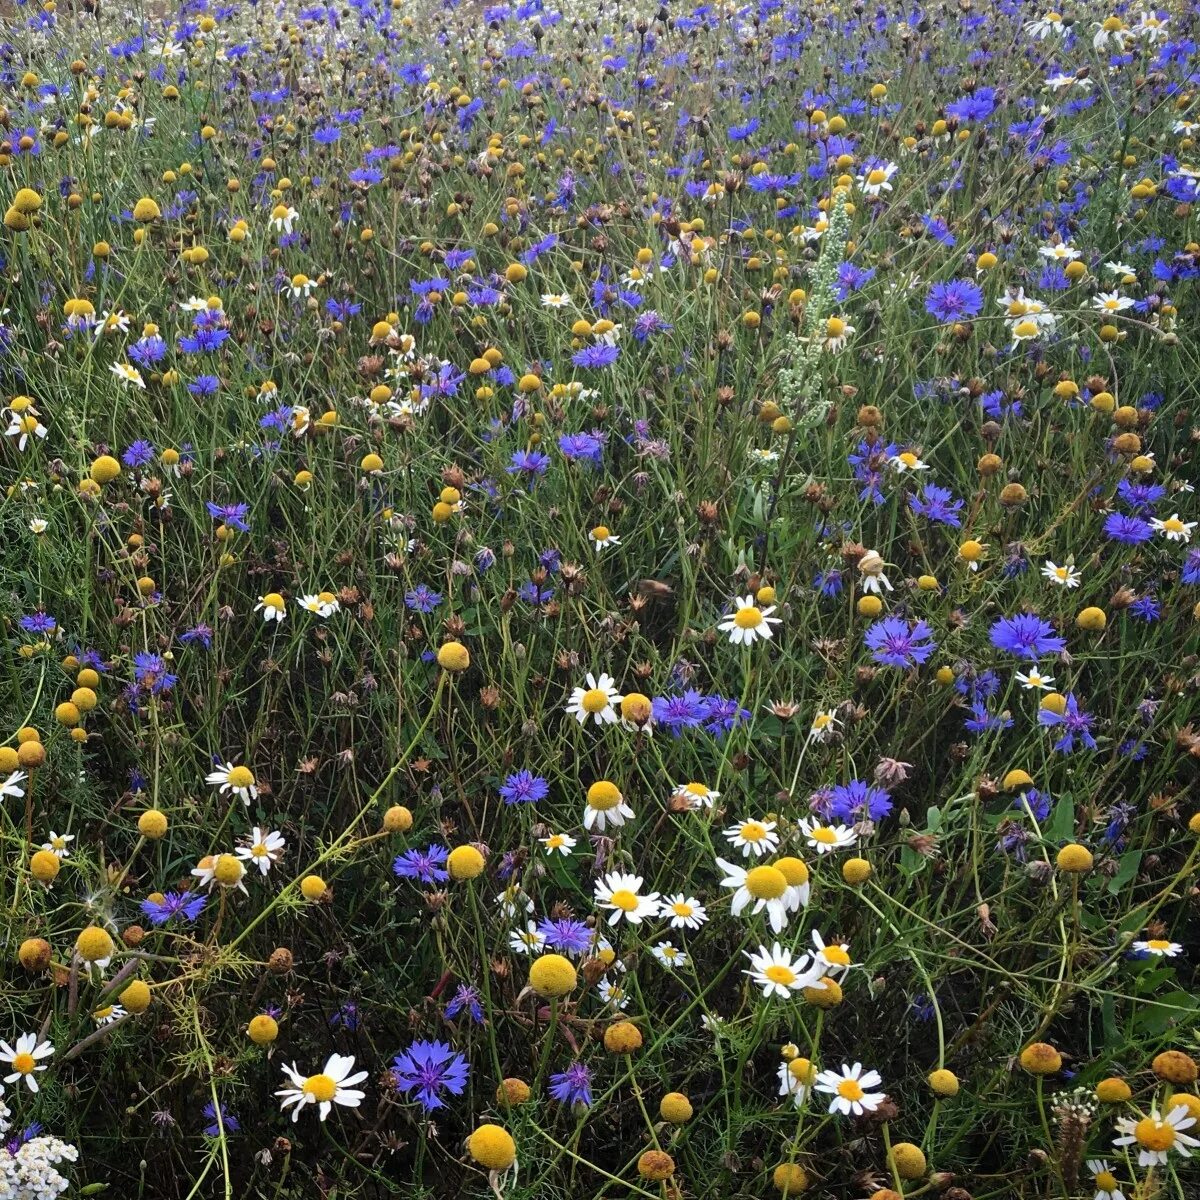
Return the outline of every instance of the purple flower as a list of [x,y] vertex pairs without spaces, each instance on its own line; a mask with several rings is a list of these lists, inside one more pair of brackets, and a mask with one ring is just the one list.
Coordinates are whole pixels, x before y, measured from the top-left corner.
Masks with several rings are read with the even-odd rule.
[[699,727],[709,715],[708,701],[697,689],[689,689],[681,695],[654,698],[652,702],[652,714],[655,723],[669,729],[674,736],[680,737],[684,729]]
[[1153,533],[1153,529],[1149,522],[1135,515],[1111,512],[1104,522],[1104,533],[1111,540],[1130,545],[1140,544],[1149,541]]
[[249,532],[250,528],[244,521],[249,512],[249,504],[227,504],[219,505],[209,500],[206,504],[207,511],[212,518],[240,532]]
[[583,368],[603,368],[613,365],[619,356],[620,352],[618,346],[601,343],[596,345],[588,346],[572,355],[572,363],[576,366]]
[[445,847],[431,845],[422,850],[410,849],[397,856],[393,864],[393,871],[400,878],[415,879],[425,883],[443,882],[449,879],[449,874],[443,868],[449,853]]
[[1052,798],[1050,794],[1035,788],[1029,788],[1021,793],[1011,807],[1023,813],[1028,809],[1037,823],[1043,823],[1049,815],[1052,805]]
[[560,435],[557,446],[568,461],[589,461],[599,466],[602,461],[603,444],[599,438],[590,433],[582,432],[581,433]]
[[907,621],[897,616],[889,616],[873,623],[866,633],[864,639],[866,647],[871,650],[874,661],[882,665],[905,669],[926,662],[937,647],[932,640],[932,631],[925,621],[919,619],[911,627]]
[[930,484],[925,486],[920,497],[909,496],[909,508],[916,514],[934,523],[943,523],[956,528],[962,526],[958,514],[964,504],[963,500],[955,498],[950,490],[936,485]]
[[139,687],[155,695],[161,695],[171,690],[177,681],[178,676],[168,671],[166,661],[162,656],[149,652],[137,652],[134,657],[134,671],[135,681]]
[[1092,750],[1097,749],[1097,744],[1090,731],[1094,718],[1091,714],[1081,711],[1075,693],[1068,693],[1065,710],[1061,715],[1048,708],[1040,708],[1038,715],[1038,724],[1047,727],[1063,726],[1064,734],[1054,745],[1054,751],[1062,753],[1072,753],[1077,736],[1085,748]]
[[964,724],[968,732],[979,734],[986,732],[1003,730],[1012,727],[1014,722],[1011,718],[1000,714],[992,714],[982,701],[974,701],[971,706],[971,716],[966,718]]
[[846,821],[865,818],[875,821],[881,820],[892,811],[893,806],[889,793],[883,789],[859,780],[852,780],[847,784],[835,786],[824,808],[830,820]]
[[1185,557],[1180,578],[1182,583],[1190,585],[1200,583],[1200,548],[1191,548]]
[[591,1071],[583,1062],[573,1062],[564,1072],[551,1074],[549,1092],[552,1098],[570,1106],[577,1104],[588,1106],[592,1103],[591,1082]]
[[201,623],[185,631],[179,635],[179,641],[184,644],[200,643],[206,649],[211,649],[213,640],[213,631],[211,627],[205,624]]
[[474,986],[466,984],[460,984],[451,1000],[445,1005],[444,1014],[447,1019],[452,1019],[465,1009],[475,1023],[482,1024],[484,1019],[478,991]]
[[223,1104],[220,1108],[220,1120],[217,1119],[217,1109],[211,1100],[202,1108],[202,1116],[210,1122],[203,1130],[204,1134],[211,1137],[216,1137],[222,1134],[235,1133],[240,1130],[240,1124],[236,1118],[225,1109]]
[[543,777],[536,776],[525,768],[508,776],[498,792],[506,804],[511,805],[539,802],[549,794],[549,784]]
[[164,925],[177,916],[188,922],[195,921],[207,904],[207,896],[183,891],[166,893],[161,900],[148,899],[141,902],[140,908],[143,914],[156,926]]
[[32,614],[22,616],[19,623],[21,629],[27,633],[44,634],[53,633],[57,628],[57,623],[54,617],[43,611],[39,611]]
[[444,1106],[442,1094],[447,1092],[459,1096],[465,1089],[469,1072],[467,1060],[447,1044],[437,1041],[418,1040],[393,1060],[392,1076],[399,1090],[414,1097],[428,1113]]
[[155,450],[152,444],[144,440],[137,440],[128,447],[122,456],[122,461],[125,466],[131,468],[137,468],[146,466],[153,462],[155,454]]
[[529,477],[531,481],[545,473],[550,462],[550,457],[535,449],[526,451],[520,450],[514,452],[509,466],[505,468],[507,474],[519,474]]
[[410,609],[425,614],[429,614],[441,604],[443,598],[441,594],[433,591],[424,584],[420,584],[413,589],[407,592],[404,597],[405,605]]
[[997,621],[990,630],[990,641],[997,649],[1015,656],[1033,659],[1063,650],[1066,644],[1065,638],[1052,636],[1054,626],[1034,614],[1022,613],[1012,617],[1004,617]]
[[949,322],[977,316],[983,307],[983,297],[981,289],[969,280],[953,280],[948,282],[933,284],[926,298],[925,307],[927,312],[941,322]]
[[706,697],[707,714],[704,724],[704,730],[717,738],[732,730],[735,724],[750,719],[751,713],[742,707],[737,700],[717,695]]
[[546,945],[553,949],[565,951],[570,954],[582,954],[590,948],[596,935],[585,923],[572,918],[551,919],[546,917],[538,923],[538,931],[545,939]]

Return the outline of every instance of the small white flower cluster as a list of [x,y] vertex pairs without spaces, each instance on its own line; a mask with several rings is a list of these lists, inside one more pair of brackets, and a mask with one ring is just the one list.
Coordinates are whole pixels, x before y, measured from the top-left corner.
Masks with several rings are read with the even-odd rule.
[[75,1161],[79,1158],[76,1146],[52,1136],[38,1136],[22,1144],[14,1154],[0,1147],[0,1200],[53,1200],[69,1188],[69,1181],[57,1169],[58,1163]]

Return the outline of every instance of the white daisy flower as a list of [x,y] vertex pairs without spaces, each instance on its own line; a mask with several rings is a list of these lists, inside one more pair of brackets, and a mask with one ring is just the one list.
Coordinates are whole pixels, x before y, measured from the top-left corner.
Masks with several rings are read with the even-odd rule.
[[1195,1118],[1188,1115],[1188,1108],[1179,1104],[1162,1117],[1155,1108],[1143,1118],[1121,1117],[1116,1122],[1120,1136],[1114,1138],[1113,1145],[1120,1147],[1138,1145],[1138,1166],[1150,1167],[1167,1164],[1172,1149],[1183,1157],[1191,1157],[1192,1148],[1200,1145],[1200,1141],[1181,1131],[1195,1125]]
[[669,940],[655,944],[651,949],[653,956],[668,971],[687,964],[688,959],[686,952],[674,946]]
[[660,915],[668,918],[671,928],[699,929],[707,920],[706,908],[695,898],[681,893],[663,898],[660,902]]
[[640,892],[644,882],[642,877],[620,872],[611,872],[594,884],[594,896],[598,907],[611,910],[608,925],[614,925],[624,918],[628,923],[638,925],[645,919],[657,916],[660,910],[660,894],[654,891],[643,896]]
[[275,1094],[281,1097],[281,1109],[286,1110],[290,1106],[295,1106],[292,1117],[295,1123],[305,1105],[317,1105],[321,1121],[326,1119],[334,1104],[357,1108],[366,1094],[350,1086],[367,1078],[368,1072],[364,1071],[351,1074],[355,1061],[354,1057],[333,1054],[328,1059],[322,1072],[306,1077],[299,1073],[294,1063],[282,1068],[292,1085],[277,1090]]
[[823,975],[819,968],[814,969],[810,958],[806,953],[794,957],[792,951],[783,948],[775,941],[770,949],[760,945],[758,952],[745,952],[751,963],[751,969],[743,972],[751,977],[754,983],[762,987],[764,999],[774,996],[786,999],[793,993],[818,982]]
[[547,854],[551,855],[556,852],[564,856],[569,856],[577,844],[576,839],[566,834],[556,833],[539,839]]
[[286,847],[286,841],[278,831],[264,832],[260,827],[254,826],[249,844],[237,848],[236,852],[239,858],[256,864],[263,875],[267,874],[274,863],[278,861]]
[[804,818],[799,821],[799,827],[808,845],[822,855],[854,845],[855,836],[851,828],[844,825],[825,825],[813,818]]
[[240,797],[247,806],[258,797],[258,791],[254,775],[247,767],[226,762],[223,766],[217,768],[206,775],[206,784],[218,786],[220,794],[231,793]]
[[733,645],[748,645],[759,639],[769,639],[773,637],[772,625],[780,624],[782,620],[771,615],[775,610],[774,605],[761,609],[757,606],[752,596],[747,596],[736,599],[736,611],[718,624],[717,629],[728,634]]
[[1157,518],[1151,518],[1151,524],[1156,532],[1162,533],[1170,541],[1181,541],[1185,543],[1190,542],[1193,530],[1196,528],[1197,522],[1185,522],[1180,518],[1178,513],[1173,513],[1170,517],[1164,520]]
[[717,863],[725,875],[720,884],[723,888],[735,889],[731,904],[731,916],[738,917],[753,902],[752,917],[765,909],[773,932],[779,933],[785,928],[791,907],[788,902],[788,882],[786,876],[777,868],[765,865],[746,869],[717,857]]
[[12,1068],[12,1073],[4,1077],[5,1084],[24,1080],[30,1091],[35,1093],[39,1090],[36,1078],[36,1073],[47,1070],[47,1064],[41,1061],[52,1056],[55,1052],[52,1044],[47,1041],[39,1043],[36,1033],[28,1032],[18,1036],[14,1047],[6,1041],[0,1041],[0,1062],[9,1064]]
[[723,836],[734,848],[740,848],[744,857],[760,857],[775,850],[778,846],[779,836],[776,832],[776,821],[767,821],[749,820],[723,830]]
[[596,725],[616,723],[618,716],[618,706],[624,698],[615,688],[615,681],[606,673],[601,673],[598,679],[590,671],[585,677],[586,687],[574,687],[565,711],[574,716],[581,725],[585,725],[590,717]]
[[856,1062],[852,1066],[842,1065],[840,1071],[827,1070],[818,1073],[815,1083],[816,1090],[833,1097],[828,1112],[856,1116],[875,1111],[885,1098],[885,1093],[868,1091],[882,1083],[882,1078],[876,1070],[863,1071],[862,1064]]
[[1041,573],[1050,583],[1070,589],[1078,587],[1081,581],[1081,572],[1076,569],[1073,557],[1069,557],[1064,564],[1059,565],[1048,559],[1042,566]]

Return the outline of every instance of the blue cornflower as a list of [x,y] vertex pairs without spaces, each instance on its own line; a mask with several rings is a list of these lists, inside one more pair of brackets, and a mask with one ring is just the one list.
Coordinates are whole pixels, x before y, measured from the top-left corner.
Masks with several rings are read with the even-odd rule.
[[207,396],[216,394],[220,387],[220,381],[217,376],[209,375],[201,375],[186,386],[189,393],[199,396]]
[[559,919],[544,918],[538,924],[538,932],[543,936],[548,947],[571,954],[580,954],[588,952],[597,934],[581,921],[569,917]]
[[568,461],[589,461],[600,466],[603,453],[603,444],[599,438],[589,433],[562,434],[557,441],[559,449]]
[[845,821],[867,818],[873,821],[880,821],[892,811],[893,806],[889,793],[884,789],[870,785],[860,780],[851,780],[848,784],[834,786],[826,806],[830,819]]
[[171,690],[177,681],[177,675],[168,672],[166,661],[162,656],[149,652],[137,652],[134,657],[134,670],[135,680],[139,687],[156,695],[161,695]]
[[200,643],[206,649],[211,649],[213,640],[213,631],[211,627],[205,624],[201,623],[185,631],[179,635],[179,641],[184,644]]
[[932,631],[925,621],[919,620],[910,627],[909,623],[901,617],[889,616],[873,623],[867,631],[864,638],[866,647],[871,650],[874,661],[882,665],[905,669],[926,662],[937,647],[932,638]]
[[37,634],[51,634],[57,629],[57,622],[54,617],[43,611],[39,611],[32,614],[22,616],[19,622],[20,628],[25,632]]
[[1117,513],[1110,513],[1104,523],[1104,533],[1111,540],[1130,545],[1143,543],[1149,541],[1153,533],[1153,529],[1149,522],[1136,515]]
[[649,309],[637,315],[632,324],[633,337],[640,343],[644,343],[652,334],[670,332],[674,327],[663,318],[656,310]]
[[956,321],[976,316],[983,310],[983,295],[981,289],[971,281],[958,279],[942,283],[935,283],[928,292],[925,303],[925,310],[940,322]]
[[505,804],[512,805],[537,802],[545,798],[549,793],[549,784],[544,778],[535,775],[526,768],[508,776],[498,791]]
[[511,458],[510,465],[505,468],[506,473],[524,475],[532,479],[539,477],[545,473],[551,460],[549,456],[537,450],[519,450],[514,452]]
[[155,457],[155,448],[150,442],[143,440],[137,440],[126,449],[122,456],[122,461],[125,466],[131,468],[138,468],[146,466],[152,463]]
[[1013,803],[1012,808],[1024,813],[1027,809],[1039,825],[1045,821],[1049,815],[1053,802],[1051,795],[1036,788],[1029,788],[1021,793]]
[[179,349],[188,354],[195,354],[212,352],[218,350],[231,335],[228,329],[211,327],[197,323],[192,334],[179,339]]
[[1155,505],[1166,496],[1166,489],[1163,485],[1145,482],[1134,482],[1128,479],[1122,479],[1117,486],[1117,496],[1133,512],[1143,516],[1152,512]]
[[737,700],[719,695],[713,695],[706,698],[705,703],[707,711],[704,726],[705,731],[717,738],[732,730],[736,724],[750,719],[751,713],[742,707]]
[[397,1089],[414,1097],[428,1113],[444,1106],[443,1093],[461,1095],[466,1086],[469,1070],[466,1059],[447,1044],[439,1041],[418,1040],[393,1060],[392,1075]]
[[592,1103],[591,1080],[591,1071],[583,1062],[573,1062],[564,1072],[551,1074],[549,1092],[552,1098],[570,1106],[578,1104],[588,1106]]
[[954,498],[951,490],[933,484],[929,484],[924,487],[921,497],[913,495],[909,497],[909,508],[916,514],[936,523],[943,523],[956,528],[962,526],[958,514],[964,504],[963,500]]
[[249,505],[240,503],[219,505],[209,500],[206,504],[206,509],[212,518],[240,532],[250,532],[250,527],[244,521],[249,512]]
[[680,736],[685,728],[694,728],[699,726],[709,717],[709,706],[706,698],[696,689],[689,689],[681,695],[655,698],[652,702],[652,713],[655,724],[667,727],[675,737]]
[[207,897],[203,895],[183,891],[166,893],[161,900],[145,899],[140,906],[142,913],[156,926],[165,925],[177,916],[188,922],[195,921],[206,905]]
[[203,1130],[204,1134],[211,1137],[221,1136],[222,1132],[226,1134],[240,1132],[240,1122],[221,1105],[220,1110],[220,1122],[217,1118],[217,1109],[213,1102],[209,1101],[202,1109],[202,1115],[209,1123]]
[[1200,548],[1192,548],[1186,553],[1180,577],[1182,583],[1190,585],[1200,583]]
[[1149,623],[1158,620],[1161,615],[1161,604],[1153,594],[1148,594],[1140,597],[1129,606],[1129,613],[1135,618]]
[[823,595],[829,597],[837,597],[843,589],[843,572],[837,568],[833,568],[826,571],[820,572],[814,577],[813,587]]
[[405,604],[409,609],[425,614],[433,612],[442,602],[443,598],[441,594],[432,590],[422,583],[405,593],[404,600]]
[[1064,650],[1066,642],[1064,638],[1053,636],[1053,625],[1034,614],[1020,613],[1013,617],[1005,617],[998,620],[991,628],[989,637],[993,646],[1015,656],[1033,659]]
[[449,879],[449,873],[443,869],[449,853],[445,847],[431,845],[422,850],[410,849],[397,856],[393,864],[393,873],[402,878],[415,879],[425,883],[443,882]]
[[572,362],[575,366],[583,368],[605,368],[615,363],[621,353],[618,346],[602,343],[583,348],[572,355]]
[[1005,714],[992,714],[982,701],[974,701],[971,706],[971,716],[965,718],[964,724],[967,731],[975,734],[1006,729],[1012,727],[1014,721]]
[[1074,750],[1076,737],[1080,740],[1085,748],[1092,750],[1097,749],[1097,743],[1090,731],[1094,718],[1091,714],[1081,711],[1074,692],[1067,695],[1065,711],[1061,714],[1046,708],[1040,708],[1038,715],[1038,724],[1047,727],[1063,726],[1064,734],[1054,745],[1054,750],[1061,753],[1070,753]]
[[453,1019],[461,1012],[465,1010],[476,1024],[482,1024],[484,1019],[483,1009],[478,991],[474,986],[467,984],[460,984],[449,1002],[445,1005],[444,1014],[447,1019]]

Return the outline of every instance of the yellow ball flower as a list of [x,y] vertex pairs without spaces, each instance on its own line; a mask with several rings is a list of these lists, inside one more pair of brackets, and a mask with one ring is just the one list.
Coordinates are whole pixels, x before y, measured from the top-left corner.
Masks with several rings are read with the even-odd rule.
[[152,998],[152,993],[147,983],[142,980],[136,979],[128,984],[119,995],[119,1002],[131,1013],[140,1013],[145,1011],[149,1008]]
[[401,805],[393,805],[386,810],[383,819],[383,829],[390,833],[400,833],[407,832],[413,826],[413,815],[409,809]]
[[772,1171],[772,1183],[776,1190],[785,1196],[796,1195],[806,1190],[810,1184],[807,1174],[799,1164],[793,1163],[780,1163]]
[[913,1180],[920,1178],[925,1174],[927,1164],[925,1155],[918,1145],[908,1142],[899,1142],[892,1145],[888,1160],[894,1165],[896,1172],[902,1179]]
[[1081,610],[1076,617],[1076,623],[1078,627],[1086,631],[1098,632],[1105,628],[1107,621],[1107,616],[1103,609],[1096,606],[1088,606]]
[[300,891],[305,898],[311,902],[319,901],[325,895],[327,888],[326,882],[319,876],[310,873],[302,879],[300,885]]
[[30,870],[35,879],[42,883],[49,884],[56,878],[61,868],[61,864],[57,855],[53,851],[41,849],[35,852],[30,858]]
[[277,1039],[279,1031],[277,1020],[265,1012],[252,1018],[248,1025],[248,1035],[251,1041],[258,1045],[268,1045]]
[[930,1073],[927,1080],[932,1090],[938,1095],[944,1097],[952,1097],[958,1094],[960,1086],[957,1076],[950,1070],[943,1068],[939,1068]]
[[575,988],[577,981],[577,973],[575,967],[565,956],[554,953],[550,953],[541,956],[532,963],[529,974],[529,986],[540,996],[548,999],[564,997]]
[[530,1086],[524,1081],[515,1077],[509,1077],[502,1080],[496,1091],[496,1103],[502,1107],[517,1107],[527,1102],[531,1094]]
[[164,837],[168,829],[168,818],[161,810],[149,809],[140,814],[138,821],[138,829],[140,834],[150,840],[156,840]]
[[675,1163],[671,1156],[662,1150],[651,1149],[646,1151],[639,1157],[637,1168],[640,1176],[651,1181],[662,1181],[667,1179],[675,1172]]
[[1068,874],[1082,874],[1091,870],[1094,861],[1092,853],[1084,846],[1077,844],[1069,844],[1059,851],[1056,860],[1059,870]]
[[437,660],[439,665],[448,672],[456,673],[466,671],[470,664],[470,655],[468,649],[461,643],[457,641],[450,641],[443,644],[437,652]]
[[158,204],[150,197],[142,197],[134,205],[132,212],[134,220],[143,223],[149,223],[161,218],[161,211]]
[[50,965],[52,953],[50,944],[44,939],[35,937],[24,940],[19,947],[18,959],[24,969],[31,973],[36,973],[44,970]]
[[92,481],[101,485],[108,483],[117,478],[121,473],[121,465],[117,459],[109,455],[101,455],[91,464],[89,475]]
[[612,1054],[631,1054],[640,1049],[643,1043],[643,1037],[639,1029],[629,1021],[619,1021],[606,1027],[603,1037],[605,1048]]
[[843,991],[840,984],[830,977],[826,977],[816,984],[802,989],[802,995],[806,1002],[820,1009],[830,1009],[840,1004],[843,999]]
[[1154,1058],[1151,1065],[1154,1073],[1159,1078],[1177,1086],[1189,1085],[1195,1082],[1200,1072],[1194,1059],[1182,1051],[1169,1050],[1161,1053]]
[[1035,1075],[1048,1075],[1057,1073],[1062,1068],[1062,1058],[1058,1051],[1052,1046],[1046,1043],[1036,1042],[1025,1048],[1019,1056],[1020,1065],[1028,1072]]
[[663,1096],[660,1102],[659,1111],[663,1120],[671,1124],[678,1125],[686,1123],[693,1115],[693,1107],[688,1097],[680,1092],[672,1092]]
[[472,1132],[467,1141],[467,1147],[471,1157],[482,1166],[495,1171],[505,1170],[512,1165],[516,1158],[516,1148],[512,1137],[506,1130],[495,1124],[486,1123],[480,1125]]
[[484,856],[472,845],[460,845],[450,852],[447,859],[446,866],[451,878],[460,881],[474,879],[483,872],[485,865]]
[[101,961],[110,957],[114,950],[114,943],[112,938],[106,930],[98,926],[89,926],[79,933],[76,943],[76,950],[82,960],[89,963]]
[[1118,1077],[1108,1077],[1096,1085],[1095,1093],[1097,1100],[1103,1103],[1112,1104],[1122,1103],[1130,1099],[1133,1091],[1125,1080]]
[[842,874],[844,881],[852,886],[860,886],[871,876],[873,868],[868,860],[858,857],[853,857],[844,862],[842,868]]

